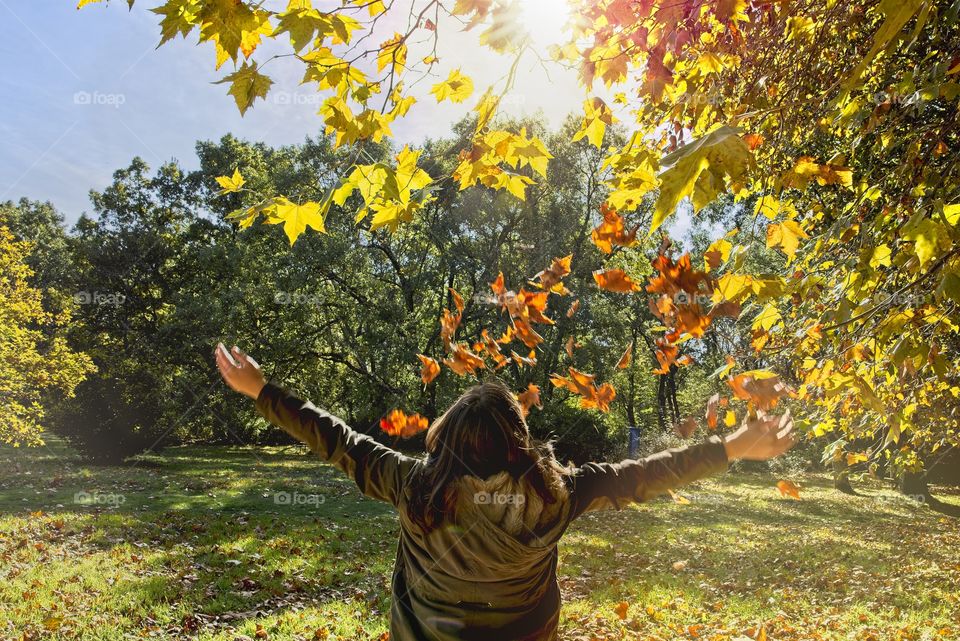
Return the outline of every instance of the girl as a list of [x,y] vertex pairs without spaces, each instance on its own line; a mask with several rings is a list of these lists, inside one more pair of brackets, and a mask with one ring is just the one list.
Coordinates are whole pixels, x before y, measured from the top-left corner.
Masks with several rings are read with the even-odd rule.
[[255,400],[257,409],[266,419],[308,445],[312,451],[353,478],[364,495],[391,503],[399,512],[401,531],[392,583],[391,641],[555,641],[561,599],[557,579],[557,543],[572,521],[583,513],[646,500],[669,489],[724,470],[735,459],[765,460],[784,453],[794,444],[790,415],[749,421],[724,439],[714,436],[701,444],[668,450],[641,460],[627,460],[617,464],[591,463],[575,469],[561,468],[549,447],[533,441],[515,396],[499,382],[488,382],[470,387],[426,432],[426,460],[407,457],[355,431],[335,417],[266,380],[258,364],[238,348],[217,345],[216,363],[228,387]]

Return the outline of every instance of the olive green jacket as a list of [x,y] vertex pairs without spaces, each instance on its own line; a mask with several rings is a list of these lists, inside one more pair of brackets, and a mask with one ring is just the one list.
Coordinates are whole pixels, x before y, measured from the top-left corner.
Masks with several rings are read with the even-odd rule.
[[397,452],[348,427],[344,422],[270,383],[257,398],[257,409],[263,416],[309,446],[312,451],[350,476],[367,496],[390,503],[398,509],[401,529],[392,584],[391,641],[551,641],[557,638],[560,596],[557,580],[558,541],[574,519],[585,512],[619,507],[632,501],[644,501],[672,488],[727,469],[724,444],[716,437],[697,445],[669,450],[641,460],[627,460],[617,464],[589,463],[566,475],[566,486],[555,502],[545,504],[529,486],[502,473],[486,479],[467,476],[458,481],[456,509],[449,523],[425,534],[410,518],[408,511],[410,481],[419,471],[424,462]]

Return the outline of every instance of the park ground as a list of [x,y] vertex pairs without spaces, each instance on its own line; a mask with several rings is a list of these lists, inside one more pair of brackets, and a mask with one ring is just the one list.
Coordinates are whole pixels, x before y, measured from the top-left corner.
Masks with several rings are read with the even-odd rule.
[[[206,641],[345,639],[364,641],[386,639],[390,576],[399,528],[391,507],[363,498],[351,482],[297,448],[177,447],[126,466],[108,467],[86,465],[55,440],[37,449],[0,448],[0,639],[196,639]],[[879,482],[859,483],[861,497],[839,494],[822,475],[791,477],[801,488],[801,501],[779,496],[775,476],[732,472],[682,489],[676,501],[668,498],[614,512],[587,515],[574,524],[561,547],[560,580],[564,598],[560,638],[578,641],[699,639],[711,641],[792,640],[922,641],[960,638],[960,521],[906,500]],[[960,504],[960,492],[934,488],[948,502]]]

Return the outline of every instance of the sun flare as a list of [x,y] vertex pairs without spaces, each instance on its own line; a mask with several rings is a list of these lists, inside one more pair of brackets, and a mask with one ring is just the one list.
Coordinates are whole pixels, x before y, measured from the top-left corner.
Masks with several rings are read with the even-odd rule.
[[570,10],[569,3],[565,0],[519,0],[523,24],[530,35],[535,45],[542,47],[563,42],[567,39],[567,24],[569,20]]

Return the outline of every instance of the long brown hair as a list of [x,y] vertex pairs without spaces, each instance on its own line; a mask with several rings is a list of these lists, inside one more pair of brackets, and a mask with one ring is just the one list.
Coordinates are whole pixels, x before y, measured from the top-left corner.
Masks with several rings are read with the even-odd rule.
[[427,460],[420,473],[411,485],[411,494],[408,504],[410,519],[428,532],[439,526],[447,515],[452,515],[456,500],[455,481],[464,476],[473,476],[483,479],[505,471],[515,480],[528,482],[545,504],[554,503],[563,487],[563,468],[558,464],[550,444],[537,442],[532,438],[519,403],[509,389],[498,380],[493,379],[470,388],[439,417],[431,425],[426,434]]

